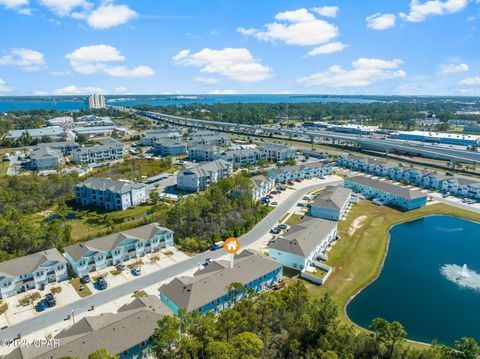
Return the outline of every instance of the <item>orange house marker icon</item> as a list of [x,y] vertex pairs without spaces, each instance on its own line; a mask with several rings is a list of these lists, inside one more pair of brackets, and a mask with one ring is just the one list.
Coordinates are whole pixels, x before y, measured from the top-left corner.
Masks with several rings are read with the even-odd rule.
[[231,238],[226,239],[224,243],[224,248],[227,253],[234,254],[240,249],[240,243],[238,239],[233,237],[229,237]]

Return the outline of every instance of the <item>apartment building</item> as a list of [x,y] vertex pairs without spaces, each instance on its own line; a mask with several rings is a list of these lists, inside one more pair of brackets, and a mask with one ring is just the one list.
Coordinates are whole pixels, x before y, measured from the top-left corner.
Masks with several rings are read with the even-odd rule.
[[211,184],[215,183],[224,178],[230,177],[233,173],[233,164],[221,159],[202,164],[192,168],[180,170],[177,175],[177,188],[183,191],[196,192],[204,190]]
[[[248,250],[245,250],[234,256],[233,264],[229,261],[216,261],[209,264],[205,268],[198,271],[192,276],[186,276],[178,277],[166,284],[162,285],[159,289],[161,300],[177,315],[181,308],[187,312],[197,311],[202,314],[209,312],[217,313],[232,306],[245,295],[247,288],[258,292],[268,289],[268,287],[281,279],[283,274],[283,268],[281,264],[266,257],[262,257]],[[234,295],[227,289],[231,283],[240,283],[245,287],[246,291],[239,291]]]
[[51,169],[56,167],[64,163],[64,158],[62,152],[59,150],[47,147],[38,147],[33,149],[30,155],[30,160],[27,166],[32,170],[40,170]]
[[311,205],[310,212],[312,216],[332,220],[338,220],[342,218],[346,211],[350,203],[352,192],[350,189],[337,186],[326,186],[324,190],[319,193]]
[[82,276],[90,272],[101,270],[132,259],[142,257],[147,253],[156,252],[163,248],[173,246],[174,242],[173,231],[167,228],[161,226],[157,223],[152,223],[143,226],[97,238],[95,239],[69,246],[64,249],[64,255],[73,270],[78,276]]
[[269,160],[278,161],[283,161],[289,158],[294,158],[296,154],[296,149],[292,147],[274,143],[266,143],[258,147],[261,153],[261,158],[265,158]]
[[87,147],[78,148],[72,152],[72,161],[79,164],[88,163],[99,163],[105,161],[118,159],[123,158],[124,151],[124,147],[122,143],[116,140],[112,139],[106,139],[104,140],[97,141],[97,144],[93,146]]
[[0,298],[6,298],[33,289],[41,290],[49,284],[63,281],[68,278],[67,269],[67,262],[57,249],[54,248],[28,255],[5,261],[0,262]]
[[92,177],[74,186],[75,197],[75,201],[84,206],[90,206],[101,207],[110,210],[123,210],[143,203],[147,200],[146,185],[130,181],[120,180],[115,180],[108,178],[102,178]]
[[329,220],[311,217],[307,217],[299,223],[290,227],[287,232],[279,237],[269,244],[269,257],[287,267],[302,271],[310,266],[315,261],[317,256],[325,252],[328,246],[337,237],[337,222]]
[[187,143],[169,139],[165,139],[160,139],[154,142],[154,152],[163,156],[178,156],[183,155],[187,153]]
[[219,147],[210,145],[200,144],[194,144],[191,142],[187,145],[188,151],[188,156],[189,160],[197,162],[201,162],[212,161],[220,159],[222,151]]
[[299,179],[313,178],[317,177],[321,177],[332,174],[332,167],[329,163],[315,162],[299,165],[289,166],[273,169],[268,170],[268,176],[274,178],[275,182],[283,183]]

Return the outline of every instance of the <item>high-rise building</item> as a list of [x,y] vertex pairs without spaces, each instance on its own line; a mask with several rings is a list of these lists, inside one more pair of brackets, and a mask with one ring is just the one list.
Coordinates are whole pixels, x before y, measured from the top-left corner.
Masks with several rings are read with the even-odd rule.
[[105,108],[105,99],[103,95],[99,94],[93,94],[88,97],[88,105],[89,109],[92,109]]

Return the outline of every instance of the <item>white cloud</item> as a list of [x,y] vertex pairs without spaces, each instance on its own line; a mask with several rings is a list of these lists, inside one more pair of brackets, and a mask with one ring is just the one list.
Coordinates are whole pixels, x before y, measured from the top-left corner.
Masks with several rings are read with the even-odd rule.
[[116,5],[109,3],[101,6],[88,15],[87,22],[92,28],[98,29],[106,29],[120,25],[124,24],[138,16],[137,12],[131,9],[126,5]]
[[36,91],[34,91],[33,94],[35,96],[48,96],[49,94],[49,92],[48,91],[38,90]]
[[376,13],[366,18],[367,26],[369,28],[375,30],[384,30],[395,26],[396,16],[393,14],[386,14]]
[[69,70],[65,70],[67,71],[51,71],[50,74],[51,76],[58,77],[66,76],[70,74],[72,72]]
[[337,65],[331,66],[327,71],[315,73],[307,77],[300,78],[297,82],[310,86],[326,86],[334,88],[361,87],[368,86],[374,83],[385,80],[405,77],[406,73],[398,68],[403,62],[397,59],[391,60],[386,60],[367,58],[360,58],[352,63],[353,68],[350,70],[346,70]]
[[12,91],[12,89],[8,87],[7,86],[5,81],[0,78],[0,93],[6,93]]
[[311,10],[322,16],[334,18],[336,17],[339,11],[339,7],[335,6],[325,6],[321,7],[316,7]]
[[130,69],[124,66],[111,66],[107,63],[116,62],[122,62],[127,59],[114,47],[104,44],[100,45],[85,46],[77,49],[71,53],[67,54],[65,57],[69,60],[73,70],[82,74],[93,74],[101,72],[117,77],[145,77],[154,75],[154,70],[147,66],[138,66]]
[[59,16],[71,16],[74,10],[87,11],[92,8],[93,4],[85,0],[40,0],[40,3]]
[[13,48],[6,54],[0,57],[0,65],[12,65],[21,67],[25,71],[37,71],[41,70],[45,68],[44,54],[38,51],[33,50],[24,48]]
[[344,44],[340,42],[333,42],[314,48],[306,54],[312,56],[324,54],[329,54],[341,51],[347,47],[348,45]]
[[245,35],[254,36],[259,40],[276,42],[274,41],[280,41],[292,45],[299,45],[304,46],[319,45],[328,42],[339,35],[338,27],[324,20],[318,19],[306,9],[302,8],[297,10],[278,13],[275,17],[276,21],[265,25],[266,30],[264,31],[253,29],[248,29],[241,27],[236,30]]
[[480,84],[480,76],[477,76],[473,77],[467,78],[461,81],[460,82],[461,85],[475,86],[479,86]]
[[420,22],[425,21],[428,16],[437,15],[443,15],[460,11],[467,6],[469,0],[431,0],[423,2],[416,0],[411,0],[410,4],[410,8],[408,13],[400,13],[400,17],[409,22]]
[[128,91],[126,87],[122,86],[119,86],[117,87],[113,90],[117,93],[126,93]]
[[217,84],[219,81],[219,79],[212,77],[203,77],[199,76],[194,78],[195,81],[203,83],[208,85]]
[[264,80],[271,77],[271,68],[263,65],[259,62],[255,60],[249,50],[245,48],[226,48],[222,50],[214,50],[205,48],[195,54],[188,50],[182,50],[172,58],[175,64],[190,67],[199,67],[202,73],[213,74],[217,74],[232,80],[242,82],[255,82]]
[[218,95],[225,95],[234,94],[238,94],[239,92],[235,90],[213,90],[215,91],[211,91],[207,94]]
[[16,11],[18,13],[25,15],[29,15],[31,14],[31,10],[27,7],[29,4],[29,0],[0,0],[0,5],[2,5],[7,9]]
[[469,71],[469,67],[467,64],[461,63],[459,64],[445,64],[441,65],[441,72],[445,74],[456,73]]
[[60,88],[53,91],[54,96],[55,95],[81,95],[95,93],[105,93],[105,92],[102,88],[94,87],[78,87],[74,85],[70,85],[63,88]]

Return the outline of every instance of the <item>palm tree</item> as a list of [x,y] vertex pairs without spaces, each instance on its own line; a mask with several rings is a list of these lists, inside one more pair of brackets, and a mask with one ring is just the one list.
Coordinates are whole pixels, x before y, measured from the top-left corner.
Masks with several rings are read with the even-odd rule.
[[234,282],[230,284],[229,284],[226,289],[230,296],[231,299],[233,295],[233,299],[234,307],[236,307],[237,302],[237,298],[239,294],[243,292],[245,288],[244,287],[240,282]]

